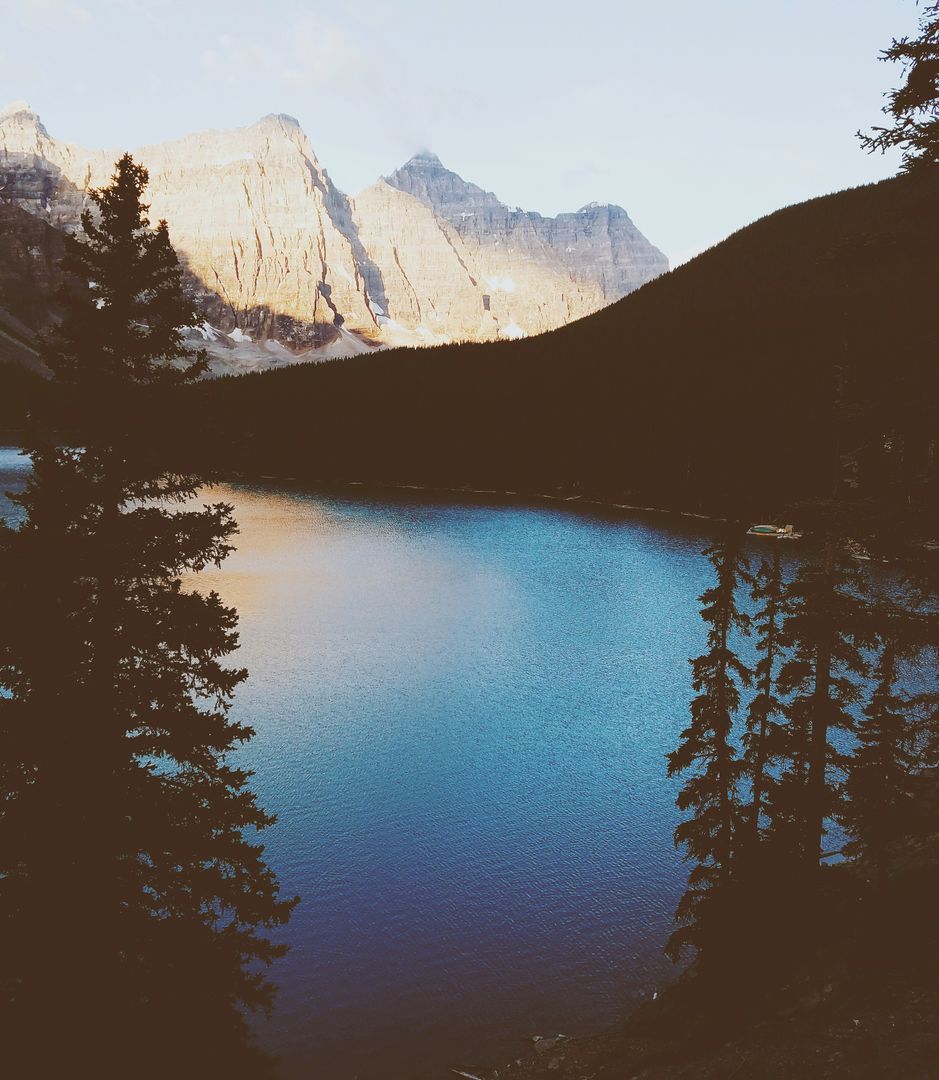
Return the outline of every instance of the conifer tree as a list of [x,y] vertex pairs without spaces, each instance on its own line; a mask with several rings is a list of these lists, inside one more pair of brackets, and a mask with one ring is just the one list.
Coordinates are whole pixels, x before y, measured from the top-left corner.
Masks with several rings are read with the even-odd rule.
[[862,649],[874,641],[869,611],[860,594],[862,584],[859,573],[847,564],[835,535],[830,531],[825,538],[821,562],[804,565],[785,591],[786,610],[780,642],[790,652],[780,671],[777,685],[782,696],[795,695],[787,705],[782,772],[773,797],[772,828],[776,838],[813,868],[819,865],[826,822],[836,811],[849,758],[837,745],[837,731],[852,732],[855,723],[850,709],[861,699],[861,678],[868,672]]
[[886,875],[889,849],[912,830],[911,811],[929,777],[939,760],[937,733],[939,696],[935,689],[939,668],[939,610],[928,582],[915,574],[903,599],[894,580],[874,608],[879,649],[872,671],[873,688],[863,713],[845,791],[846,799],[842,819],[852,839],[846,850],[868,861],[882,880]]
[[223,663],[237,645],[236,614],[213,592],[198,592],[189,575],[226,558],[236,529],[229,506],[192,504],[204,480],[173,459],[172,427],[183,389],[204,370],[204,356],[187,351],[180,329],[195,322],[164,221],[151,229],[141,197],[148,173],[125,154],[108,187],[90,193],[94,208],[82,216],[83,237],[69,240],[65,264],[78,284],[65,297],[65,317],[45,349],[60,395],[56,413],[35,426],[26,447],[33,460],[32,480],[19,500],[27,515],[21,527],[0,534],[0,684],[3,799],[0,805],[0,988],[6,1061],[17,1047],[30,1053],[34,1075],[56,1075],[64,1053],[71,1075],[260,1075],[268,1066],[251,1044],[242,1008],[268,1008],[273,990],[262,971],[281,951],[263,932],[286,921],[290,909],[251,834],[274,820],[258,806],[230,752],[253,733],[228,717],[234,689],[246,674]]
[[906,36],[892,41],[890,47],[881,54],[882,61],[902,63],[904,71],[904,84],[888,93],[888,103],[882,111],[893,121],[891,127],[875,127],[871,135],[858,134],[863,146],[870,152],[898,147],[903,150],[901,170],[905,172],[921,171],[939,165],[939,3],[933,2],[924,6],[920,19],[918,36],[912,39]]
[[748,707],[743,743],[743,772],[749,785],[750,801],[741,824],[748,843],[755,844],[759,839],[760,829],[775,786],[775,778],[770,768],[784,741],[783,726],[774,718],[783,715],[783,706],[776,695],[776,677],[782,654],[780,637],[785,610],[781,559],[778,550],[771,557],[763,559],[757,572],[751,580],[751,597],[759,606],[754,620],[757,636],[758,659],[753,672],[755,692]]
[[739,526],[730,526],[724,536],[704,550],[714,569],[717,582],[700,596],[702,618],[708,626],[707,652],[692,661],[693,698],[690,725],[682,732],[680,746],[668,755],[668,776],[688,774],[676,801],[679,808],[691,815],[675,828],[675,844],[685,846],[685,858],[695,863],[689,875],[688,887],[676,911],[677,929],[670,938],[666,951],[675,959],[686,944],[702,949],[715,899],[730,880],[738,810],[736,790],[741,767],[731,737],[734,718],[739,708],[741,688],[749,683],[751,674],[732,649],[733,634],[749,632],[749,618],[736,607],[736,588],[745,579],[747,568],[739,547]]
[[870,700],[863,710],[864,720],[858,727],[858,744],[853,754],[845,788],[846,804],[841,816],[852,838],[847,850],[854,855],[862,855],[869,859],[881,881],[886,875],[888,849],[904,832],[914,785],[914,771],[923,761],[919,727],[911,710],[911,701],[897,688],[903,651],[897,634],[891,633],[883,641],[874,670],[874,688]]
[[925,716],[924,725],[924,763],[927,768],[939,769],[939,627],[934,626],[932,640],[926,648],[926,655],[930,657],[934,676],[931,688],[921,695],[917,703]]

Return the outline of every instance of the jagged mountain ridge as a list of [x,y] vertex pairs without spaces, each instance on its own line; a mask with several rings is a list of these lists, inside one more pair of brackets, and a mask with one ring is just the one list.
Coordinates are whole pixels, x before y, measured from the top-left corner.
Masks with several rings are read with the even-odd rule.
[[605,303],[618,300],[668,268],[661,253],[648,242],[621,206],[593,202],[572,213],[564,213],[553,218],[504,205],[497,197],[446,169],[435,154],[423,151],[385,179],[388,184],[421,200],[454,227],[463,241],[488,251],[491,256],[498,247],[518,246],[533,260],[588,286],[599,284]]
[[[540,333],[595,311],[667,269],[667,260],[638,231],[621,208],[593,206],[553,219],[507,207],[494,196],[445,169],[435,156],[422,153],[351,200],[333,184],[296,119],[273,114],[243,129],[198,134],[132,151],[150,172],[151,219],[165,218],[205,323],[200,329],[217,371],[242,370],[354,353],[377,346],[491,339]],[[120,152],[84,149],[53,138],[30,107],[19,103],[0,112],[0,198],[65,231],[76,228],[90,188],[106,183]]]

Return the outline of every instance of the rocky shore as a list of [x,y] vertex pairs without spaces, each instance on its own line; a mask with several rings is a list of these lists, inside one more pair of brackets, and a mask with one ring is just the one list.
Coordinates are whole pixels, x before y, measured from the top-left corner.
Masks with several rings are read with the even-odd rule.
[[864,1080],[934,1080],[939,1074],[939,989],[917,979],[897,978],[875,988],[862,983],[806,980],[787,988],[763,1013],[741,1002],[718,1020],[709,1004],[702,1003],[696,990],[679,984],[656,1000],[642,1006],[622,1025],[601,1034],[576,1037],[561,1035],[536,1037],[525,1055],[498,1067],[479,1070],[454,1068],[453,1075],[478,1080],[762,1080]]

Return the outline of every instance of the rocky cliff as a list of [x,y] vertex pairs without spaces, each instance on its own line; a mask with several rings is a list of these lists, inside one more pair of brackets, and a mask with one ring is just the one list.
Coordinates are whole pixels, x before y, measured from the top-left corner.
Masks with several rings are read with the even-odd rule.
[[[435,155],[423,154],[350,200],[334,186],[296,120],[284,115],[271,115],[242,130],[202,133],[132,152],[150,170],[151,219],[165,218],[205,322],[193,333],[208,346],[216,370],[237,370],[347,354],[381,345],[429,343],[529,335],[557,327],[612,302],[667,269],[667,262],[618,207],[592,206],[553,219],[507,207],[495,197],[444,168]],[[58,230],[75,230],[90,188],[106,183],[120,151],[88,150],[53,139],[31,108],[19,103],[0,112],[0,202],[26,211]]]
[[389,184],[421,200],[455,229],[465,244],[506,267],[535,264],[557,276],[583,288],[586,294],[601,295],[601,302],[590,305],[590,311],[621,298],[668,269],[667,258],[640,233],[621,206],[591,203],[577,211],[552,218],[504,205],[497,197],[445,168],[435,154],[422,152],[386,179]]

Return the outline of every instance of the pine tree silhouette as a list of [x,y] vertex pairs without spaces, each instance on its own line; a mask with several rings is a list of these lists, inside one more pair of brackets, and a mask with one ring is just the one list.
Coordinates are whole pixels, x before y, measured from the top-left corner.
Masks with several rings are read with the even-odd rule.
[[223,663],[237,645],[236,614],[213,592],[197,592],[189,575],[226,558],[236,529],[228,505],[192,502],[204,481],[174,461],[172,426],[180,392],[203,372],[204,356],[187,350],[180,329],[195,322],[164,221],[152,230],[141,200],[148,173],[125,154],[108,187],[90,193],[95,208],[82,215],[83,238],[69,240],[65,265],[79,284],[65,296],[65,319],[46,344],[45,357],[60,389],[56,413],[35,424],[25,448],[33,460],[33,476],[19,500],[27,515],[21,527],[0,533],[0,671],[4,796],[0,826],[0,942],[5,1056],[26,1055],[34,1076],[58,1075],[65,1059],[71,1075],[263,1075],[269,1063],[252,1045],[242,1009],[269,1008],[274,990],[262,969],[284,950],[262,932],[287,920],[293,901],[284,901],[251,833],[274,821],[257,804],[231,752],[253,732],[228,716],[234,690],[247,674]]
[[772,799],[772,828],[776,841],[803,859],[807,867],[818,868],[827,821],[836,813],[850,757],[834,737],[838,731],[853,732],[856,722],[850,709],[862,699],[862,679],[868,672],[863,650],[876,640],[869,608],[861,595],[861,577],[845,556],[836,533],[828,531],[820,562],[804,565],[785,591],[786,612],[780,639],[789,654],[779,673],[777,688],[783,696],[793,695],[786,707],[785,743],[781,748],[782,771]]
[[751,596],[760,606],[754,618],[757,635],[758,659],[754,669],[755,692],[748,706],[744,735],[743,771],[750,786],[750,801],[743,814],[743,827],[747,844],[758,844],[767,806],[771,802],[776,780],[771,768],[783,739],[783,725],[775,718],[781,716],[784,708],[776,694],[776,682],[782,651],[780,636],[786,609],[783,593],[784,587],[780,555],[777,550],[772,557],[763,559],[757,572],[751,580]]
[[[936,708],[939,698],[927,679],[925,688],[912,676],[915,669],[935,675],[939,622],[934,597],[914,586],[901,604],[896,596],[881,599],[874,610],[880,649],[872,668],[873,688],[863,712],[845,786],[845,799],[840,818],[850,838],[845,852],[865,861],[881,890],[891,873],[897,846],[918,829],[912,818],[921,811],[919,796],[925,779],[928,786],[936,760]],[[910,684],[920,686],[916,693],[909,688]]]
[[887,150],[896,147],[903,149],[902,172],[920,171],[939,165],[939,2],[925,4],[921,14],[918,37],[894,39],[881,56],[881,60],[904,65],[904,84],[888,93],[888,103],[882,111],[893,121],[890,127],[874,127],[872,135],[858,134],[863,146],[870,152]]
[[891,635],[882,645],[874,670],[875,686],[870,700],[864,708],[864,722],[859,725],[857,747],[852,757],[845,787],[846,805],[842,817],[852,837],[848,850],[853,854],[867,856],[881,879],[886,876],[888,849],[904,832],[907,803],[912,796],[914,771],[921,761],[918,744],[918,732],[907,698],[898,688],[901,648],[895,636]]
[[679,925],[668,941],[667,952],[675,959],[686,944],[702,950],[704,938],[712,933],[708,923],[713,923],[714,899],[729,882],[739,810],[737,788],[741,767],[731,736],[734,718],[740,706],[740,688],[749,684],[752,675],[730,647],[733,633],[749,633],[750,618],[736,608],[736,586],[746,579],[746,564],[739,550],[740,525],[730,525],[723,537],[704,550],[716,573],[716,583],[701,595],[701,617],[708,625],[707,652],[692,661],[692,682],[696,695],[691,704],[691,724],[682,732],[679,747],[668,755],[668,776],[689,773],[677,798],[678,809],[692,814],[675,828],[675,844],[684,846],[685,858],[694,862],[686,891],[674,916]]

